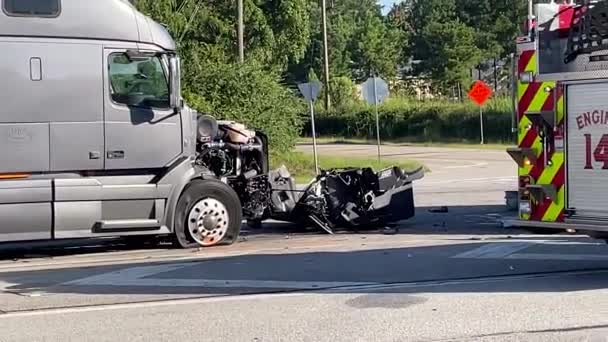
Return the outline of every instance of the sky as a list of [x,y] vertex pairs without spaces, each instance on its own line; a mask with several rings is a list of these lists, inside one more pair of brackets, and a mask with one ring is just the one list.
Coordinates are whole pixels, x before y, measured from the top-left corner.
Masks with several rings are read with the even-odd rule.
[[388,12],[392,6],[392,4],[399,2],[401,0],[379,0],[379,3],[384,6],[383,11],[384,14],[388,13]]

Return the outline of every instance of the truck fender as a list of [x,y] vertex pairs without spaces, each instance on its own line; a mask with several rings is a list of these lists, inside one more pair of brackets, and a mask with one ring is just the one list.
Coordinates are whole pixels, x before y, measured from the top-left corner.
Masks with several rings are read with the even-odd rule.
[[174,223],[176,212],[177,204],[181,195],[186,188],[193,180],[200,179],[218,179],[210,174],[206,169],[192,164],[190,160],[188,160],[174,168],[164,177],[160,183],[168,183],[173,185],[165,207],[164,224],[172,233],[174,230]]

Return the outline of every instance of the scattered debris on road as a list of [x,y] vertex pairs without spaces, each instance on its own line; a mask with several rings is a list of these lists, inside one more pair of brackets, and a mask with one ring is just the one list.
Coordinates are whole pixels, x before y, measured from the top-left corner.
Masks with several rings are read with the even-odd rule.
[[449,212],[449,208],[446,206],[442,206],[438,208],[435,208],[429,209],[429,212],[432,213],[447,213]]

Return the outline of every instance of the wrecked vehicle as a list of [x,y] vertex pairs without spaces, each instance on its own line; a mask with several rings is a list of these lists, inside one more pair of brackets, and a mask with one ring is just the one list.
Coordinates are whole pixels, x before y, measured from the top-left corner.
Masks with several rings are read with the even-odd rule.
[[268,141],[262,133],[250,131],[237,123],[217,121],[194,112],[182,99],[180,58],[176,43],[164,26],[141,13],[126,0],[87,1],[87,11],[83,11],[82,0],[5,2],[0,17],[0,45],[5,52],[0,58],[3,105],[0,112],[0,244],[68,239],[121,238],[130,241],[170,238],[176,247],[189,248],[233,243],[237,240],[244,216],[252,222],[279,217],[297,221],[315,219],[327,225],[340,224],[341,216],[359,222],[372,207],[367,204],[372,197],[362,193],[355,203],[357,218],[346,207],[338,209],[336,205],[348,205],[341,199],[332,199],[329,180],[319,180],[319,184],[298,195],[284,172],[273,178],[268,166]]
[[258,226],[265,220],[271,219],[313,226],[331,234],[337,229],[356,229],[374,227],[385,227],[399,221],[411,218],[415,213],[412,182],[425,176],[422,168],[411,173],[407,173],[395,166],[375,173],[371,168],[360,168],[324,170],[307,185],[299,189],[289,172],[284,166],[277,170],[269,171],[268,138],[263,133],[249,130],[243,125],[228,121],[219,121],[209,115],[201,115],[198,119],[198,143],[196,164],[206,169],[233,188],[241,200],[244,218],[253,226]]

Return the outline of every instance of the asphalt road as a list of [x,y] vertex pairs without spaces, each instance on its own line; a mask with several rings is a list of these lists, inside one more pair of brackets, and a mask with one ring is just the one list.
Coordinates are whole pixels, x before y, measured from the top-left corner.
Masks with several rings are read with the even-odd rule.
[[[420,161],[431,170],[422,181],[416,183],[417,206],[456,205],[464,204],[469,205],[501,205],[505,203],[503,191],[516,190],[517,178],[517,166],[505,151],[495,150],[460,149],[437,147],[403,146],[388,145],[381,148],[382,158],[389,160],[407,159]],[[346,157],[376,158],[378,148],[374,145],[342,144],[323,144],[318,147],[319,154]],[[312,154],[313,148],[310,144],[298,146],[298,150],[304,152]]]
[[[375,232],[329,236],[278,223],[269,223],[263,230],[248,231],[238,244],[209,249],[183,251],[160,247],[131,249],[115,241],[98,241],[70,248],[63,246],[14,250],[6,246],[0,248],[0,342],[11,341],[599,341],[608,341],[608,244],[582,236],[537,236],[500,226],[501,219],[512,214],[504,210],[504,191],[513,188],[515,167],[502,152],[389,147],[383,153],[409,156],[427,163],[433,172],[415,186],[418,209],[417,218],[403,223],[394,236]],[[348,155],[374,153],[374,147],[350,146],[322,146],[322,151],[337,150]],[[448,206],[448,212],[436,212],[436,207]]]

